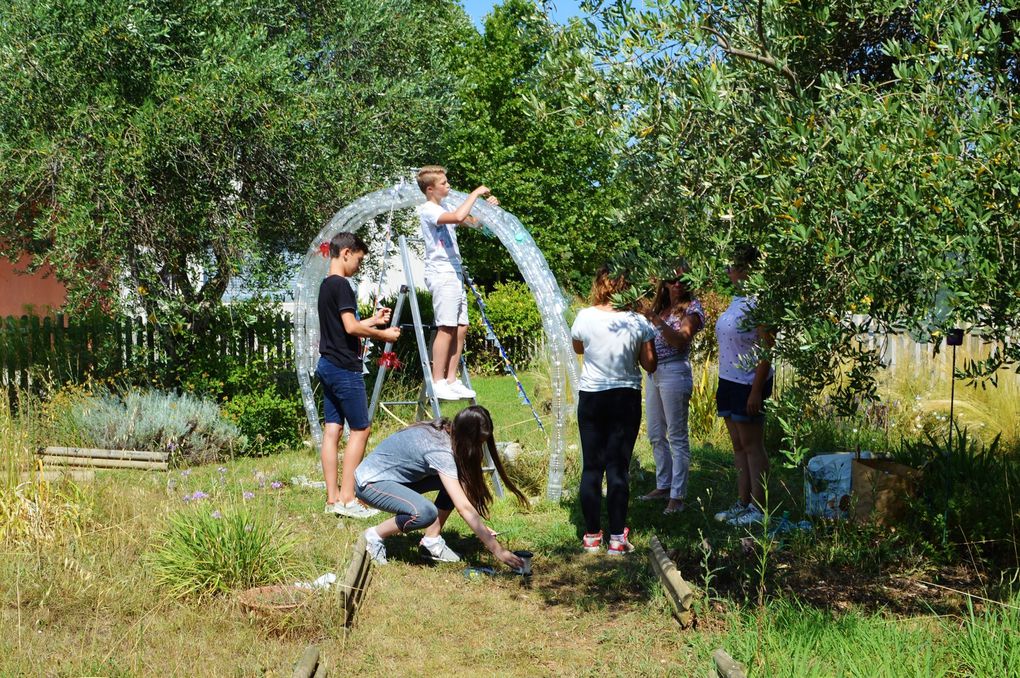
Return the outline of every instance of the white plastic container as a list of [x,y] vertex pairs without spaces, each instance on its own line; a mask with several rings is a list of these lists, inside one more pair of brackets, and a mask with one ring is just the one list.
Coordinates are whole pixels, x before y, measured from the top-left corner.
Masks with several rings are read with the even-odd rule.
[[[856,452],[817,455],[809,460],[804,471],[805,509],[806,515],[829,519],[846,518],[849,507],[851,491],[851,472],[852,462],[857,456]],[[859,458],[871,458],[871,453],[862,451]]]

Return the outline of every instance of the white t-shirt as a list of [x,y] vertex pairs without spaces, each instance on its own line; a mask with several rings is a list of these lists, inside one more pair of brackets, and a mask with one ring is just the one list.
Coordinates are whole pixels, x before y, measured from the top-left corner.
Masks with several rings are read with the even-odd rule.
[[[743,296],[735,296],[724,313],[720,315],[716,323],[716,335],[719,346],[719,378],[733,382],[748,385],[753,383],[756,366],[759,361],[757,328],[753,326],[745,327],[747,313],[754,308],[754,299]],[[774,371],[770,366],[770,377]]]
[[451,275],[460,278],[462,268],[460,254],[455,231],[455,224],[439,224],[438,219],[443,213],[455,211],[444,201],[439,204],[427,201],[416,209],[420,219],[422,233],[425,245],[425,270],[426,276],[434,277]]
[[638,361],[640,349],[644,343],[653,339],[655,332],[650,322],[642,316],[633,312],[605,311],[588,306],[579,312],[571,328],[571,338],[584,343],[583,365],[578,390],[594,392],[624,387],[641,390],[641,373]]

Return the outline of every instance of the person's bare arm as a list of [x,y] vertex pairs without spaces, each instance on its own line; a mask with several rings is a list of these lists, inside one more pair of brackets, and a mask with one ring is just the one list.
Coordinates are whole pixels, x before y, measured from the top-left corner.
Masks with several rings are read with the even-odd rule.
[[[762,410],[764,386],[768,379],[771,368],[771,362],[762,358],[757,364],[746,407],[747,414],[752,416],[760,414]],[[775,341],[775,334],[760,326],[757,329],[760,344],[767,349],[773,348]]]
[[382,329],[366,325],[364,321],[359,320],[352,311],[342,311],[341,318],[345,330],[349,335],[361,338],[365,338],[387,342],[396,342],[400,335],[400,327],[389,327]]
[[657,356],[654,347],[654,341],[650,340],[643,343],[640,349],[639,358],[639,362],[648,374],[654,373],[657,368]]
[[660,332],[667,343],[678,350],[683,351],[689,346],[695,334],[701,329],[702,325],[700,317],[693,314],[689,314],[684,316],[678,329],[674,329],[659,316],[655,316],[652,321]]
[[[468,218],[473,207],[477,199],[483,195],[490,192],[489,188],[483,185],[476,188],[461,205],[451,212],[445,212],[437,218],[437,223],[441,225],[450,224],[460,224],[465,222]],[[495,196],[489,196],[487,202],[494,205],[498,205],[499,203]]]
[[523,566],[523,560],[503,546],[495,537],[471,504],[463,490],[458,479],[439,474],[443,486],[461,517],[472,529],[488,550],[502,562],[512,568],[519,568]]

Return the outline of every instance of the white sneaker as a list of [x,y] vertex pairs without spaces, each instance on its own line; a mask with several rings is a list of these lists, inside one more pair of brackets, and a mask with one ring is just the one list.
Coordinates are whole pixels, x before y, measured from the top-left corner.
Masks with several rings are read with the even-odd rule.
[[447,401],[454,401],[462,399],[462,396],[445,380],[434,381],[433,386],[434,392],[437,399]]
[[751,503],[743,513],[728,520],[727,523],[734,526],[747,526],[756,523],[761,523],[764,519],[764,513],[755,505]]
[[359,519],[369,518],[378,514],[379,510],[363,505],[355,499],[345,504],[338,502],[331,504],[326,504],[324,513]]
[[419,551],[424,558],[437,562],[460,562],[460,556],[448,547],[444,540],[440,537],[440,541],[429,546],[424,543],[424,540],[419,543]]
[[749,505],[743,504],[738,500],[727,509],[714,515],[714,520],[721,522],[728,522],[747,511]]
[[453,392],[458,393],[462,399],[472,399],[477,397],[477,392],[469,388],[459,379],[448,383]]
[[378,541],[366,538],[366,551],[373,562],[378,565],[384,565],[388,564],[385,546],[382,540],[378,540]]

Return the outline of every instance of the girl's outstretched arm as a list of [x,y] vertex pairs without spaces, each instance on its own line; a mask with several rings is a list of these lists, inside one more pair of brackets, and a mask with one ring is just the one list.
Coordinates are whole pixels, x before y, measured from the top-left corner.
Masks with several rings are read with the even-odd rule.
[[523,560],[507,549],[494,537],[468,499],[457,479],[441,474],[439,476],[443,486],[458,512],[490,552],[506,565],[513,568],[523,568]]

